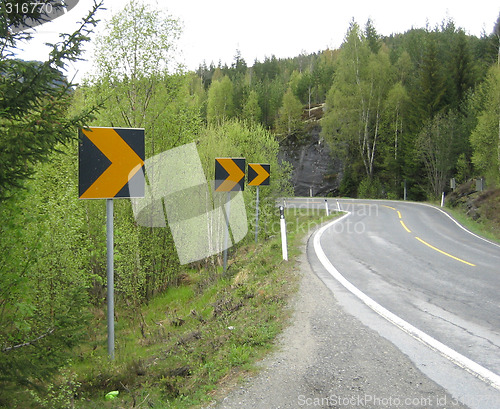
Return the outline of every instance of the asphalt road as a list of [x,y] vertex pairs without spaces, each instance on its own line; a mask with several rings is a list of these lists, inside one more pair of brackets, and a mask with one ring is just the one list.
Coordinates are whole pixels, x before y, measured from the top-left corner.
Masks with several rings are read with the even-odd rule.
[[[293,304],[294,314],[291,324],[280,337],[279,348],[262,362],[262,372],[232,388],[208,407],[221,409],[288,408],[310,407],[327,408],[500,409],[500,290],[500,247],[468,233],[438,208],[405,202],[339,200],[338,205],[348,214],[311,232],[300,263],[301,287]],[[307,214],[317,208],[324,209],[324,199],[286,199],[286,206]],[[336,199],[329,199],[329,206],[333,211],[337,206]],[[309,226],[295,226],[303,231]]]
[[[492,407],[500,407],[500,397],[497,392],[500,387],[500,286],[500,246],[480,238],[465,230],[438,208],[410,202],[336,200],[329,199],[329,208],[334,209],[338,208],[351,213],[342,220],[325,229],[319,241],[319,245],[336,272],[369,300],[408,324],[412,332],[414,327],[432,339],[431,347],[443,345],[451,350],[451,360],[458,356],[459,364],[494,387],[467,390],[469,384],[466,377],[459,382],[450,381],[446,375],[427,370],[429,375],[439,382],[441,377],[446,387],[468,396],[489,395],[488,401],[496,400]],[[288,207],[306,208],[324,207],[324,200],[294,199],[287,202]],[[331,275],[323,274],[322,264],[315,269],[324,280],[331,280]],[[376,330],[381,326],[375,322],[370,324]],[[346,299],[346,308],[352,303],[352,299]],[[415,362],[423,358],[414,356]],[[465,363],[459,361],[464,356]]]

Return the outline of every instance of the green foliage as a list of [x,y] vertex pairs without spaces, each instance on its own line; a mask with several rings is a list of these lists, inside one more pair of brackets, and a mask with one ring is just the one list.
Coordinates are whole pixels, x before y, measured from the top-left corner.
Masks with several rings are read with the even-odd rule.
[[81,385],[77,378],[77,374],[68,368],[63,368],[60,373],[56,383],[49,383],[46,388],[47,390],[43,392],[31,391],[30,392],[33,397],[34,403],[36,403],[38,407],[45,409],[63,409],[74,408],[75,404],[75,396]]
[[[130,2],[123,11],[111,19],[104,34],[97,41],[97,73],[79,89],[75,98],[75,106],[86,106],[97,101],[104,101],[104,108],[92,124],[97,126],[132,127],[144,128],[146,137],[146,157],[150,157],[177,146],[193,141],[201,127],[200,111],[205,92],[197,88],[191,77],[180,72],[172,63],[175,59],[175,41],[181,32],[177,20],[145,5]],[[115,278],[117,294],[135,308],[158,292],[175,283],[179,275],[179,264],[172,236],[168,228],[155,228],[137,227],[129,201],[117,201],[115,208],[115,220],[119,221],[115,228]],[[88,203],[86,207],[89,232],[94,250],[92,267],[101,278],[101,282],[96,284],[92,292],[97,301],[103,292],[105,273],[105,233],[99,226],[103,225],[103,207]]]
[[[72,84],[65,79],[63,69],[67,63],[78,59],[84,45],[97,22],[93,16],[103,3],[94,3],[92,11],[84,18],[79,28],[72,34],[62,34],[60,42],[54,45],[46,62],[28,62],[15,59],[13,55],[19,41],[30,37],[22,33],[0,33],[0,103],[0,164],[0,200],[4,200],[15,192],[13,191],[23,186],[25,180],[31,176],[37,163],[45,162],[58,144],[65,143],[74,138],[75,128],[85,126],[95,110],[93,106],[69,116],[66,113],[71,102]],[[14,16],[10,14],[10,24],[14,26],[28,14],[24,13]]]
[[[0,32],[0,96],[0,159],[1,165],[0,176],[0,407],[11,407],[12,396],[22,388],[39,388],[67,361],[69,351],[82,339],[87,321],[85,310],[88,300],[89,277],[85,275],[82,261],[81,232],[77,208],[68,202],[68,197],[75,193],[72,177],[75,168],[62,160],[56,152],[64,151],[76,134],[76,128],[86,125],[95,112],[94,104],[68,113],[74,86],[64,78],[63,71],[66,64],[79,58],[83,45],[96,24],[95,13],[103,3],[96,3],[73,34],[62,34],[60,42],[54,44],[46,62],[28,62],[15,59],[14,54],[19,40],[30,40],[29,34]],[[9,24],[14,26],[30,13],[9,16]]]
[[[423,191],[434,192],[444,188],[446,179],[452,176],[458,166],[464,172],[464,163],[469,162],[472,154],[471,142],[475,151],[475,164],[483,163],[483,167],[477,166],[477,170],[495,180],[491,172],[495,168],[494,157],[495,112],[486,114],[485,103],[492,110],[499,105],[486,97],[488,86],[475,87],[482,79],[481,74],[488,57],[482,53],[480,40],[467,35],[450,20],[433,30],[415,29],[387,38],[379,38],[370,21],[364,33],[353,21],[334,64],[334,82],[326,98],[326,112],[322,121],[323,135],[335,154],[343,159],[346,167],[341,190],[352,192],[357,189],[344,189],[352,183],[358,183],[365,178],[358,164],[362,160],[365,176],[379,178],[385,192],[393,197],[401,197],[403,179],[407,180],[411,199],[421,199]],[[451,116],[455,119],[446,128],[453,126],[453,141],[446,146],[448,154],[440,150],[441,163],[446,162],[438,178],[435,172],[430,176],[428,151],[436,148],[443,136],[441,131],[426,139],[435,148],[422,145],[426,125],[435,120],[439,122]],[[483,143],[485,154],[481,154],[479,140],[488,133],[491,144]],[[478,129],[470,137],[477,123]],[[475,171],[471,169],[467,172],[470,176]],[[465,155],[459,163],[459,155]]]
[[471,142],[474,152],[472,159],[476,168],[482,175],[486,176],[488,181],[492,184],[496,184],[500,183],[500,68],[494,65],[490,70],[487,78],[481,88],[481,92],[483,96],[482,107],[479,113],[477,126],[473,131],[471,135]]
[[210,124],[215,124],[220,125],[231,118],[234,114],[233,86],[232,82],[228,76],[225,76],[220,80],[212,82],[212,84],[208,92],[207,111],[207,122]]
[[256,91],[252,90],[249,95],[247,99],[243,108],[242,117],[245,120],[251,123],[255,123],[256,124],[260,123],[262,113],[258,101],[258,95]]
[[358,190],[358,194],[357,192],[358,197],[372,199],[377,199],[382,197],[382,186],[380,180],[377,178],[373,179],[366,177],[359,183]]
[[[291,193],[289,178],[290,168],[287,163],[278,164],[278,158],[279,144],[272,134],[260,125],[239,120],[233,120],[224,122],[220,127],[210,126],[201,132],[198,147],[198,152],[208,180],[214,180],[214,165],[216,157],[247,157],[247,162],[262,163],[268,163],[271,167],[271,185],[260,189],[260,205],[259,220],[261,227],[258,232],[264,237],[269,234],[262,226],[266,226],[274,216],[275,208],[275,199],[279,196]],[[249,231],[253,230],[255,223],[255,202],[256,192],[253,187],[247,187],[244,191],[244,198],[247,205],[247,217],[249,225]]]
[[[76,181],[73,176],[76,170],[76,164],[60,154],[53,154],[50,163],[38,167],[39,171],[26,185],[27,191],[12,198],[1,209],[0,219],[3,226],[1,248],[4,259],[0,269],[0,345],[1,389],[7,392],[17,385],[34,386],[48,379],[68,359],[70,350],[82,340],[87,323],[88,289],[92,286],[93,277],[87,270],[88,249],[85,234],[83,209],[78,205]],[[7,398],[1,394],[0,401]]]
[[302,105],[299,100],[294,94],[290,86],[283,97],[283,105],[279,110],[279,114],[276,129],[277,133],[282,134],[285,138],[293,135],[300,134],[303,127],[302,120]]
[[[96,43],[97,76],[115,80],[123,80],[130,85],[131,104],[134,103],[135,94],[141,87],[135,82],[143,78],[155,78],[156,74],[166,72],[173,68],[176,42],[179,38],[181,31],[179,21],[171,16],[154,9],[143,3],[135,1],[129,1],[122,11],[113,16],[107,25],[105,34],[97,38]],[[141,85],[147,85],[147,81]]]
[[345,160],[352,152],[359,151],[359,157],[363,162],[367,177],[372,178],[374,174],[381,131],[383,108],[391,83],[392,75],[388,53],[385,48],[381,48],[375,53],[371,50],[369,42],[356,23],[352,23],[341,51],[333,85],[327,96],[326,104],[327,111],[322,121],[322,133],[333,150],[341,154]]

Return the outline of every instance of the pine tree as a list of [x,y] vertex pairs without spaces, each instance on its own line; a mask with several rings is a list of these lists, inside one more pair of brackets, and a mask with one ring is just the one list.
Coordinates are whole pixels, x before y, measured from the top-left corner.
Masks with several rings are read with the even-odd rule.
[[445,104],[446,84],[446,79],[443,73],[443,67],[439,53],[437,44],[436,33],[432,33],[428,38],[428,42],[424,51],[421,69],[420,69],[418,82],[417,95],[415,99],[417,104],[417,108],[420,112],[420,124],[431,118],[443,109]]
[[[20,40],[29,40],[30,35],[18,30],[21,23],[28,17],[33,17],[33,13],[7,13],[4,9],[0,14],[6,23],[0,36],[0,107],[0,201],[10,197],[32,173],[35,164],[46,161],[59,143],[66,143],[75,137],[77,128],[86,125],[94,112],[94,107],[67,117],[67,110],[70,104],[73,84],[64,77],[64,70],[67,62],[79,60],[85,42],[89,40],[89,35],[97,23],[95,13],[103,4],[95,2],[92,10],[82,21],[78,29],[72,34],[62,34],[60,42],[54,45],[46,62],[21,61],[13,56]],[[6,7],[2,1],[1,8]]]
[[[53,258],[36,257],[44,244],[41,239],[52,233],[44,224],[48,211],[38,214],[35,208],[47,205],[43,200],[33,204],[28,201],[29,196],[22,188],[28,183],[27,179],[36,177],[35,170],[54,157],[56,150],[67,151],[61,144],[67,144],[77,136],[77,128],[86,125],[95,111],[94,107],[69,114],[74,87],[64,76],[65,64],[78,60],[88,36],[97,23],[95,15],[103,2],[95,2],[92,9],[73,34],[62,34],[60,42],[54,44],[46,62],[21,61],[13,56],[20,40],[28,41],[31,36],[19,30],[30,14],[7,14],[4,1],[0,5],[0,15],[4,20],[6,29],[0,33],[0,254],[0,407],[10,407],[8,392],[46,380],[68,360],[68,350],[77,344],[81,338],[85,318],[81,308],[85,303],[84,286],[70,275],[76,271],[81,275],[82,270],[61,268]],[[69,223],[68,217],[55,212],[51,215],[61,223]],[[42,281],[52,289],[58,288],[57,294],[40,290]],[[66,237],[60,236],[59,243],[67,244],[66,251],[70,246]],[[35,183],[31,183],[30,195],[36,188]],[[71,257],[75,257],[75,245],[71,249]],[[37,268],[45,262],[46,269]],[[62,287],[55,283],[65,281]]]

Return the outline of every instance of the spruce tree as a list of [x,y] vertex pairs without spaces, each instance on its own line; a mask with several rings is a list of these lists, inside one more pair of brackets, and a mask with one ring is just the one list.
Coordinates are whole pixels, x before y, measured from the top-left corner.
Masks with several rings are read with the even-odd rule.
[[77,128],[84,126],[92,115],[94,108],[76,114],[68,118],[67,113],[74,84],[65,78],[65,70],[67,63],[79,60],[85,43],[96,24],[95,13],[103,4],[96,1],[88,15],[82,20],[77,30],[71,34],[61,34],[59,42],[53,45],[46,62],[25,61],[15,58],[15,52],[20,41],[29,41],[33,36],[25,31],[19,31],[29,18],[41,20],[43,16],[32,13],[33,7],[24,8],[29,12],[22,13],[23,7],[7,7],[3,1],[0,6],[0,17],[2,24],[0,35],[0,200],[4,200],[13,194],[33,172],[34,165],[47,160],[58,144],[67,142],[77,135]]

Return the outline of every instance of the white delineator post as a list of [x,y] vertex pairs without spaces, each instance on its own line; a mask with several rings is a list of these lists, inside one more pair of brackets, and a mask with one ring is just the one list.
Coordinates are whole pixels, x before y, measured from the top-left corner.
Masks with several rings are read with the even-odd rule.
[[281,234],[282,248],[283,260],[288,260],[287,246],[286,225],[284,214],[284,208],[285,207],[281,206],[279,207],[280,211],[280,224]]

